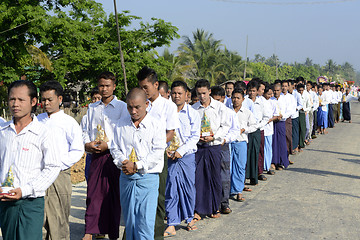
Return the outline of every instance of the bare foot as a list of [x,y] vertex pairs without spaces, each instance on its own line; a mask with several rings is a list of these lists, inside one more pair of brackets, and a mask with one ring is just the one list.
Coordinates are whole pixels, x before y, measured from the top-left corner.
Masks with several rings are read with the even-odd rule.
[[198,213],[194,213],[194,216],[192,222],[195,223],[200,220],[202,219],[200,215]]
[[83,238],[81,239],[84,240],[92,240],[92,235],[90,234],[85,234]]
[[164,237],[171,236],[175,236],[176,234],[175,226],[168,226],[165,231],[164,233]]

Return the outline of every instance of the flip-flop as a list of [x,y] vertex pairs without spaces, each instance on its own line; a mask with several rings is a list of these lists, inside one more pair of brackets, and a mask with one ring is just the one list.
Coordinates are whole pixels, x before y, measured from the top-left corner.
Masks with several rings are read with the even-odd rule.
[[196,227],[194,223],[193,225],[188,224],[186,228],[187,231],[194,231],[198,230],[197,225]]
[[243,191],[251,192],[253,190],[248,187],[244,187]]
[[172,237],[177,235],[175,234],[177,233],[171,233],[167,231],[163,232],[169,234],[163,237],[166,238]]

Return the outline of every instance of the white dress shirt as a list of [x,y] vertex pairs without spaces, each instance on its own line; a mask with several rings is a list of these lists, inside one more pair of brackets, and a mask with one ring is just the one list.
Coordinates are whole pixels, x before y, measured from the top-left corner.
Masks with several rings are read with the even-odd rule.
[[176,151],[183,157],[189,154],[195,153],[197,150],[197,144],[200,138],[201,120],[199,114],[189,105],[185,103],[182,109],[179,113],[180,127],[175,130],[180,142],[180,147]]
[[[269,119],[270,119],[270,111],[267,109],[265,109],[263,101],[266,99],[261,96],[257,96],[254,102],[254,109],[253,113],[257,123],[257,129],[262,130],[263,130],[263,127],[267,124]],[[252,101],[251,98],[250,100]]]
[[300,93],[299,93],[295,88],[291,94],[295,97],[296,101],[296,110],[291,116],[292,119],[298,118],[299,116],[299,110],[303,108],[302,103],[302,101]]
[[0,124],[3,123],[7,122],[6,121],[4,118],[0,117]]
[[86,129],[83,129],[83,143],[85,144],[95,140],[97,132],[97,126],[99,123],[104,130],[109,140],[108,144],[110,143],[114,136],[113,130],[117,122],[124,116],[128,115],[127,106],[125,102],[118,100],[115,95],[114,98],[107,106],[101,101],[90,104],[86,115],[87,119],[86,122],[87,124]]
[[[285,112],[282,112],[283,117],[289,118],[289,117],[293,118],[297,118],[295,117],[298,116],[297,109],[297,101],[296,96],[295,96],[297,92],[294,92],[293,90],[293,94],[291,94],[288,92],[285,94],[281,93],[281,97],[282,95],[284,97],[284,101],[286,101],[286,108]],[[301,95],[300,98],[301,100]]]
[[[268,99],[265,103],[265,108],[269,109],[271,113],[271,117],[270,118],[274,117],[279,115],[278,110],[276,106],[276,104],[274,100]],[[271,122],[266,124],[264,128],[264,136],[270,136],[274,134],[273,120]]]
[[82,136],[82,130],[76,120],[70,116],[65,114],[63,110],[59,110],[61,111],[51,114],[49,118],[48,113],[43,113],[37,116],[39,122],[43,123],[47,126],[53,131],[56,131],[56,138],[57,144],[56,146],[61,154],[60,161],[61,159],[61,170],[65,170],[69,168],[73,165],[80,160],[83,155],[84,151],[84,146]]
[[180,127],[180,124],[177,111],[177,107],[175,103],[174,103],[170,100],[163,98],[159,93],[159,96],[152,102],[149,101],[149,105],[147,109],[147,112],[152,116],[160,121],[163,126],[167,126],[165,130],[174,130]]
[[[242,106],[243,106],[248,109],[253,113],[254,111],[254,103],[253,101],[249,99],[248,95],[247,94],[244,98],[244,100],[242,104]],[[225,103],[225,104],[228,108],[232,109],[233,107],[232,99],[230,98],[228,98]]]
[[311,111],[313,103],[312,104],[312,99],[309,93],[305,90],[304,89],[302,96],[301,94],[302,99],[303,109],[304,112],[309,113]]
[[[237,141],[240,142],[244,141],[248,142],[248,134],[254,132],[258,129],[257,126],[257,122],[252,112],[244,106],[242,106],[238,112],[236,114],[236,119],[238,123],[240,129],[237,133],[233,141]],[[245,129],[245,131],[244,132],[240,134],[241,129]]]
[[312,107],[311,112],[313,112],[318,109],[319,105],[319,98],[315,91],[310,90],[309,93],[311,97],[313,102],[313,106]]
[[236,139],[238,134],[240,130],[240,127],[237,120],[236,119],[237,117],[235,111],[229,108],[226,108],[228,113],[228,119],[230,126],[230,128],[226,136],[225,137],[225,142],[228,143],[229,143],[236,140],[233,139]]
[[322,111],[327,112],[328,110],[327,106],[329,102],[328,103],[327,97],[325,91],[321,94],[323,95],[319,95],[319,104],[320,106],[318,107],[321,107]]
[[352,96],[354,95],[349,94],[347,95],[345,94],[343,95],[345,99],[345,102],[349,102],[354,100],[358,100],[358,97]]
[[133,148],[134,148],[138,161],[136,164],[140,174],[153,173],[161,173],[164,165],[164,153],[166,146],[166,135],[165,126],[160,124],[158,119],[153,117],[149,114],[146,115],[137,128],[135,126],[129,114],[120,120],[114,130],[114,138],[110,145],[110,152],[114,160],[113,161],[118,168],[121,168],[123,161],[129,158]]
[[20,133],[17,134],[13,120],[1,125],[0,130],[0,185],[4,182],[10,168],[12,166],[14,178],[14,188],[20,188],[22,192],[22,198],[32,198],[43,197],[47,188],[54,182],[58,175],[60,170],[60,156],[57,151],[56,145],[57,143],[51,129],[49,129],[37,120],[36,116],[33,115],[33,121],[26,126]]
[[[228,113],[225,105],[222,103],[213,99],[214,98],[210,97],[210,104],[206,108],[202,105],[200,101],[191,106],[199,113],[201,120],[204,116],[204,112],[209,120],[211,128],[214,134],[214,141],[207,143],[207,144],[211,146],[215,145],[219,145],[223,143],[227,134],[228,133],[231,126],[229,120]],[[198,143],[201,144],[203,143]]]
[[288,102],[285,96],[286,95],[280,95],[278,99],[275,97],[271,97],[270,100],[275,104],[276,108],[275,115],[273,116],[278,116],[282,115],[282,119],[281,117],[280,121],[286,121],[286,119],[290,116],[288,112],[287,111],[287,104]]

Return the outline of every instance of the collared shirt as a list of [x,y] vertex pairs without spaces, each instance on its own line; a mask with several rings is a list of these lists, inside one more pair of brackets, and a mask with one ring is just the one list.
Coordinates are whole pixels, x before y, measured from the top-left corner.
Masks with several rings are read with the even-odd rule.
[[303,104],[303,108],[304,112],[308,113],[309,112],[311,111],[313,103],[312,104],[312,99],[310,95],[307,91],[304,90],[302,96],[301,94]]
[[180,147],[176,151],[183,157],[186,155],[194,153],[197,151],[197,144],[200,138],[201,120],[199,114],[189,105],[185,103],[185,104],[178,114],[180,122],[180,127],[175,130],[178,137],[180,141]]
[[311,110],[312,112],[318,109],[319,105],[319,98],[315,91],[310,90],[309,92],[313,102],[312,110]]
[[206,115],[209,120],[211,128],[214,134],[214,141],[207,143],[211,146],[215,145],[219,145],[223,143],[226,136],[231,126],[229,121],[228,118],[228,113],[225,105],[222,103],[213,99],[214,98],[210,97],[210,104],[206,108],[202,105],[200,101],[191,106],[199,113],[201,119],[203,119],[205,113],[207,114]]
[[292,93],[290,93],[295,99],[295,111],[294,109],[292,115],[291,113],[291,118],[294,119],[298,118],[299,116],[299,110],[303,108],[301,96],[299,92],[298,93],[296,89],[294,89]]
[[328,102],[327,101],[327,97],[325,93],[325,91],[321,94],[323,95],[319,95],[319,107],[321,107],[322,111],[326,112],[328,111],[327,106]]
[[149,105],[147,109],[147,112],[152,116],[160,121],[163,126],[166,126],[166,130],[174,130],[180,127],[180,124],[177,111],[177,107],[175,103],[174,103],[170,100],[163,98],[159,93],[159,96],[152,102],[149,101]]
[[257,96],[254,102],[254,111],[253,113],[257,123],[257,129],[263,130],[263,127],[266,125],[270,118],[270,114],[269,109],[265,109],[263,101],[266,100],[265,98],[261,96]]
[[76,120],[69,115],[65,114],[63,110],[59,110],[61,111],[51,114],[49,118],[48,113],[43,113],[37,116],[39,122],[43,123],[49,127],[52,131],[56,131],[56,137],[57,145],[56,145],[61,153],[61,170],[65,170],[69,168],[73,165],[80,160],[83,155],[84,151],[84,146],[82,136],[82,130]]
[[334,92],[330,89],[326,91],[327,93],[327,95],[329,99],[329,103],[331,104],[335,104],[336,103],[336,99],[334,99]]
[[[271,119],[273,116],[277,116],[279,115],[278,110],[276,107],[276,103],[273,100],[269,99],[267,100],[266,100],[264,104],[265,104],[265,108],[269,109],[271,113]],[[264,136],[270,136],[274,134],[273,120],[271,122],[266,124],[264,128]]]
[[286,121],[286,119],[290,116],[286,113],[287,109],[287,100],[285,96],[286,95],[280,95],[278,99],[275,97],[271,97],[270,100],[273,101],[276,107],[276,111],[274,116],[278,116],[282,115],[282,119],[281,117],[280,121]]
[[118,100],[115,95],[114,98],[107,106],[101,101],[90,104],[86,115],[87,117],[86,123],[87,123],[86,129],[83,129],[83,143],[85,144],[95,140],[97,132],[97,126],[99,123],[104,130],[109,140],[108,144],[110,143],[114,136],[113,130],[117,122],[124,116],[128,115],[127,106],[125,102]]
[[[248,142],[248,134],[256,131],[257,129],[257,123],[253,113],[245,107],[243,105],[237,113],[233,110],[236,115],[236,119],[238,123],[240,129],[237,133],[233,141],[237,141],[240,142],[244,141]],[[240,134],[241,129],[245,129],[245,131],[244,132]]]
[[[243,106],[248,109],[253,113],[254,109],[254,103],[253,101],[249,99],[248,95],[247,94],[244,98],[244,100],[242,104],[242,106]],[[225,103],[225,104],[228,108],[232,109],[233,107],[232,99],[230,98],[228,98]]]
[[325,91],[324,90],[321,96],[322,98],[321,97],[322,101],[322,105],[326,105],[331,103],[332,97],[332,95],[330,91],[328,90]]
[[229,108],[226,108],[228,113],[228,120],[230,124],[230,128],[226,136],[225,137],[225,142],[227,143],[231,143],[229,142],[235,141],[240,130],[240,127],[237,120],[236,119],[237,117],[235,111]]
[[4,118],[0,117],[0,124],[3,123],[7,122],[6,121]]
[[348,94],[349,95],[344,94],[343,97],[344,95],[343,99],[344,97],[345,102],[349,102],[354,100],[358,100],[358,97],[352,96],[354,95]]
[[341,91],[336,91],[337,95],[337,99],[338,103],[342,102],[342,98],[343,94]]
[[281,95],[279,95],[284,97],[278,100],[281,102],[281,114],[285,120],[290,117],[293,116],[295,116],[296,108],[294,109],[295,106],[294,101],[295,97],[291,94],[289,92],[286,94],[281,93]]
[[128,159],[133,149],[134,149],[138,160],[136,164],[140,174],[153,173],[159,173],[162,171],[164,164],[164,153],[166,146],[166,133],[164,125],[159,124],[159,120],[148,114],[145,117],[140,123],[138,129],[134,124],[129,114],[120,120],[114,130],[114,138],[110,145],[110,150],[114,164],[120,169],[124,160]]
[[47,188],[54,182],[58,175],[60,170],[60,157],[55,146],[57,143],[50,129],[38,122],[36,116],[32,116],[34,120],[26,126],[20,133],[17,134],[13,120],[1,125],[0,130],[0,183],[4,182],[10,168],[12,166],[15,188],[20,188],[22,192],[22,198],[35,198],[44,196]]

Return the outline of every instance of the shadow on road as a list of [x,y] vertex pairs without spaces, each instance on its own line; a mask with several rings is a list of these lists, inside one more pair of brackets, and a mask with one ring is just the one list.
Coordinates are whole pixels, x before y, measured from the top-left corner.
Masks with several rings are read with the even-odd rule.
[[317,189],[312,189],[314,190],[327,193],[331,195],[338,195],[351,197],[356,198],[360,198],[360,196],[358,196],[346,193],[335,192],[327,190]]
[[340,159],[340,160],[353,163],[360,164],[360,159],[356,160],[357,159]]
[[304,173],[318,175],[322,176],[326,176],[330,175],[343,177],[356,179],[360,179],[360,176],[359,176],[348,174],[339,173],[335,172],[319,170],[314,169],[302,168],[290,168],[286,170],[289,171]]
[[308,151],[313,151],[327,153],[331,153],[335,154],[346,155],[350,156],[359,157],[360,159],[360,155],[350,153],[338,152],[325,150],[313,149],[305,149]]

